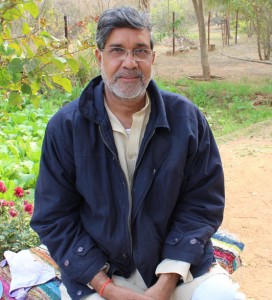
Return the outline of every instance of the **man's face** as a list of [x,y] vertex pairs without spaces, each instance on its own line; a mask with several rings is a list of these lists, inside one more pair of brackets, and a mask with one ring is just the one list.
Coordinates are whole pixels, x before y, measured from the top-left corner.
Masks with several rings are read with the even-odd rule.
[[114,47],[118,47],[127,49],[131,52],[135,49],[146,49],[151,50],[150,45],[150,35],[149,31],[145,29],[141,30],[125,28],[120,28],[112,30],[106,42],[105,48],[102,52],[97,49],[96,54],[97,60],[101,70],[102,77],[105,83],[106,95],[112,97],[125,100],[129,100],[140,99],[144,97],[146,90],[146,88],[151,78],[151,69],[154,58],[154,53],[152,53],[147,61],[136,61],[133,56],[133,53],[129,52],[124,60],[120,60],[112,58],[108,50]]

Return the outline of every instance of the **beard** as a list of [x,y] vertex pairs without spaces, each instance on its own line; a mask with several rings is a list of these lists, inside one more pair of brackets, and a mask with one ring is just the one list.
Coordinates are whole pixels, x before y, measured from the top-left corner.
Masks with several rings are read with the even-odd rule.
[[[104,71],[103,66],[101,69],[101,75],[105,84],[111,93],[117,98],[122,100],[129,101],[137,100],[141,98],[145,95],[147,87],[152,77],[145,78],[144,74],[140,71],[132,70],[125,70],[117,72],[113,75],[112,79],[109,79]],[[137,77],[137,82],[120,83],[122,77]]]

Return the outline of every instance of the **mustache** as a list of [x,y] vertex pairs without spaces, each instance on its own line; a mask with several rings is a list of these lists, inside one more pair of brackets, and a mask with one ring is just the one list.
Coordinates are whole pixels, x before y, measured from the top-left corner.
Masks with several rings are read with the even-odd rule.
[[114,81],[118,79],[118,78],[125,77],[140,77],[142,79],[144,78],[144,74],[140,71],[130,70],[132,71],[127,70],[126,71],[122,71],[115,73],[113,77]]

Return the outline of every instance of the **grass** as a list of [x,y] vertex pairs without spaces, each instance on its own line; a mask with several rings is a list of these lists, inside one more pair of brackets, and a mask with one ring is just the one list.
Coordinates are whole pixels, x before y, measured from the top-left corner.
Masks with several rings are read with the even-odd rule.
[[[159,86],[164,89],[184,95],[197,105],[206,117],[216,137],[247,127],[252,124],[260,122],[272,118],[272,109],[271,105],[272,97],[272,80],[267,79],[261,82],[255,83],[247,81],[234,82],[220,81],[221,80],[206,82],[196,81],[183,78],[175,82],[159,81]],[[261,94],[261,100],[258,105],[254,105],[256,97]]]

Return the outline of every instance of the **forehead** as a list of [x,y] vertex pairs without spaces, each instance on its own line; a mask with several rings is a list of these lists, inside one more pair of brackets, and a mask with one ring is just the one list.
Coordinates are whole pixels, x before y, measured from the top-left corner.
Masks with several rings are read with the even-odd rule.
[[150,46],[150,39],[151,41],[150,32],[146,29],[142,29],[120,28],[116,28],[111,31],[111,32],[108,37],[105,46],[109,47],[112,46],[118,46],[127,48],[139,46],[144,46],[149,48]]

